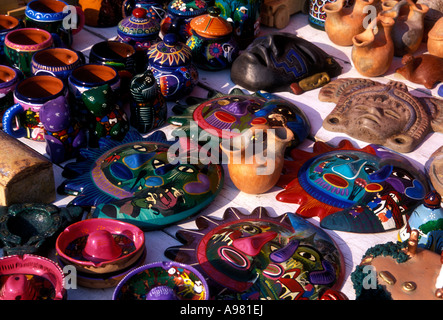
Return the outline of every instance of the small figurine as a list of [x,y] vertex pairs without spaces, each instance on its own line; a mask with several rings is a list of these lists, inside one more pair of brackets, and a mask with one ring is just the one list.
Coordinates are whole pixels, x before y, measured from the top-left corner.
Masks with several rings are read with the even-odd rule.
[[320,87],[329,82],[331,78],[339,75],[342,69],[340,65],[330,56],[314,44],[293,34],[283,33],[275,33],[257,38],[233,63],[231,70],[231,78],[234,83],[243,87],[251,91],[257,91],[261,90],[273,93],[274,92],[283,91],[298,94]]
[[411,54],[407,54],[403,56],[402,61],[403,66],[397,69],[396,72],[404,77],[408,80],[414,83],[422,84],[428,89],[432,89],[438,82],[443,82],[443,57],[439,57],[434,55],[428,54],[422,54],[415,57]]
[[424,98],[419,98],[412,95],[403,83],[394,81],[384,84],[367,79],[357,78],[342,78],[333,81],[322,88],[319,94],[319,101],[336,102],[336,106],[323,121],[323,127],[328,130],[336,132],[343,132],[357,139],[371,143],[382,145],[398,152],[407,153],[413,151],[421,143],[428,133],[433,131],[443,132],[442,120],[443,114],[441,110],[443,106],[443,101],[434,97]]
[[151,70],[148,69],[143,73],[135,75],[131,80],[130,91],[132,99],[130,105],[131,114],[130,119],[130,124],[141,133],[146,133],[162,125],[166,121],[167,115],[167,105],[154,76]]
[[70,115],[70,109],[68,105],[67,100],[63,95],[53,100],[46,103],[40,108],[40,118],[45,130],[45,140],[47,145],[46,150],[52,162],[57,164],[76,157],[79,153],[80,148],[86,147],[86,134],[83,129],[81,129],[78,123],[74,123]]
[[82,93],[82,99],[86,107],[95,118],[95,123],[91,123],[90,125],[89,146],[95,147],[98,146],[98,140],[103,137],[115,140],[120,141],[124,138],[129,129],[129,122],[126,114],[116,101],[114,93],[108,84],[87,90]]

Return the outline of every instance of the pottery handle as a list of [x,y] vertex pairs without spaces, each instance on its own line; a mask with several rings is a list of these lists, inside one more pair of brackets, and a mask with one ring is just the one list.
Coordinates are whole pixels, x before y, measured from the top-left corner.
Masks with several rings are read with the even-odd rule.
[[[19,104],[17,103],[6,110],[4,114],[2,119],[3,131],[12,136],[16,138],[20,138],[25,136],[26,134],[26,129],[20,125],[18,118],[19,119],[20,114],[24,112],[24,111],[23,107]],[[16,125],[16,118],[17,120],[18,125]]]

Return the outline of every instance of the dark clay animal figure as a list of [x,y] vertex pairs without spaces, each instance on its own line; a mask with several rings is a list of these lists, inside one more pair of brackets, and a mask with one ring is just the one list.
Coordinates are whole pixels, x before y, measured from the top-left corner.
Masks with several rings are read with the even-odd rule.
[[402,59],[403,66],[395,71],[404,77],[411,82],[424,85],[427,89],[431,89],[438,83],[443,81],[443,58],[438,57],[434,55],[428,54],[422,54],[415,57],[410,54],[405,54]]

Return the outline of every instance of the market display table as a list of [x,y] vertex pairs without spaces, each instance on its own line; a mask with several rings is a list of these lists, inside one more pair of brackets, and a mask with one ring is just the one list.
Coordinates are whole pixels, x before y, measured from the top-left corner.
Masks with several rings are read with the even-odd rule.
[[[276,201],[276,195],[282,190],[276,186],[268,192],[258,195],[251,195],[243,193],[235,187],[230,179],[228,171],[225,164],[225,175],[224,187],[213,203],[201,212],[198,216],[208,216],[220,219],[227,208],[234,207],[246,214],[252,212],[254,208],[261,206],[266,208],[272,216],[279,216],[289,212],[295,212],[297,205]],[[323,141],[336,147],[342,139],[349,139],[357,148],[365,147],[367,143],[354,139],[349,136],[328,131],[322,127],[323,120],[333,108],[334,104],[318,101],[319,88],[299,95],[283,92],[277,94],[292,102],[305,112],[309,119],[312,127],[310,137],[298,147],[311,152],[314,141]],[[350,299],[355,299],[355,294],[350,277],[351,273],[360,262],[363,255],[368,248],[391,241],[397,241],[398,231],[373,234],[360,234],[326,230],[336,243],[344,257],[345,267],[345,281],[341,291]],[[310,41],[335,58],[343,68],[340,78],[362,77],[353,67],[350,57],[352,47],[341,47],[333,44],[325,32],[312,28],[308,23],[308,16],[300,13],[292,16],[289,26],[279,31],[295,34]],[[170,226],[158,231],[145,232],[147,253],[145,263],[168,260],[163,254],[167,248],[181,244],[176,238],[176,232],[181,229],[196,229],[194,217],[176,225]],[[87,59],[91,48],[96,42],[115,38],[117,34],[117,27],[102,29],[86,27],[74,37],[73,48],[83,52]],[[430,133],[414,152],[402,155],[423,170],[432,153],[443,144],[442,133]],[[235,85],[231,80],[229,70],[214,72],[199,70],[199,80],[203,85],[227,94]],[[431,90],[405,80],[394,72],[401,64],[401,58],[395,58],[388,72],[382,77],[373,78],[372,80],[385,83],[391,80],[401,81],[407,85],[411,93],[418,96],[432,95],[437,97],[437,87]],[[92,289],[79,287],[68,290],[68,300],[108,300],[112,298],[114,288],[102,289]],[[31,141],[26,139],[20,139],[25,143],[45,155],[45,143]],[[54,165],[56,187],[60,185],[64,179],[61,175],[63,169],[63,165]],[[57,195],[56,205],[64,207],[73,197]],[[197,96],[205,96],[205,90],[198,86],[190,95]],[[173,125],[167,125],[161,128],[166,134],[168,139],[172,139],[171,132]],[[272,28],[262,27],[261,34],[278,31]],[[426,53],[426,44],[423,42],[418,53]],[[308,220],[315,225],[319,225],[319,220],[315,217]],[[171,107],[175,104],[169,103],[168,117],[172,115]]]

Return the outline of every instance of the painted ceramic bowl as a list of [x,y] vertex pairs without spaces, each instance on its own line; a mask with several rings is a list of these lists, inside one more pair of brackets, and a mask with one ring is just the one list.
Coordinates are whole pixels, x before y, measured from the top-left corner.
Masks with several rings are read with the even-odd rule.
[[209,288],[203,276],[195,269],[188,265],[172,261],[165,261],[148,264],[140,267],[127,274],[117,286],[113,295],[113,300],[209,300]]
[[239,54],[239,48],[232,35],[233,27],[227,20],[220,16],[221,9],[217,7],[210,7],[207,14],[201,15],[192,19],[190,25],[192,30],[192,34],[188,39],[186,43],[191,49],[194,63],[200,68],[208,70],[221,70],[230,66],[233,61]]
[[8,33],[13,30],[20,28],[20,23],[18,19],[12,16],[6,15],[0,15],[0,57],[4,58],[3,57],[4,53],[4,44],[5,38],[7,34]]
[[119,22],[117,32],[119,41],[125,42],[137,48],[148,50],[151,46],[153,44],[160,41],[159,35],[160,29],[160,20],[157,14],[153,8],[135,8],[133,11],[131,16],[125,18]]
[[206,13],[208,5],[205,0],[174,0],[169,3],[164,19],[161,22],[161,32],[163,36],[169,33],[175,33],[178,37],[179,41],[186,42],[188,38],[192,35],[190,23],[193,18]]
[[145,240],[144,233],[137,227],[131,224],[111,219],[88,219],[73,224],[66,228],[59,236],[56,241],[56,249],[61,261],[65,264],[72,264],[80,271],[87,273],[100,274],[115,272],[134,264],[138,260],[145,250]]
[[37,52],[33,55],[31,63],[31,70],[32,74],[37,75],[51,75],[60,79],[64,81],[68,78],[72,71],[72,70],[81,65],[84,64],[84,56],[80,53],[70,49],[64,48],[49,48],[44,50]]
[[66,291],[63,286],[64,284],[64,275],[62,269],[53,261],[44,257],[26,254],[24,255],[17,255],[7,256],[0,258],[0,300],[61,300],[66,298]]
[[187,95],[193,90],[198,81],[198,70],[192,62],[192,53],[189,47],[184,43],[179,41],[176,35],[171,33],[164,36],[163,41],[159,42],[151,47],[147,54],[148,56],[148,68],[152,71],[160,86],[161,91],[164,97],[168,100],[173,100],[178,99]]
[[18,70],[4,65],[0,65],[0,119],[2,118],[5,110],[10,107],[14,104],[13,99],[13,93],[17,85],[21,79],[21,72]]

